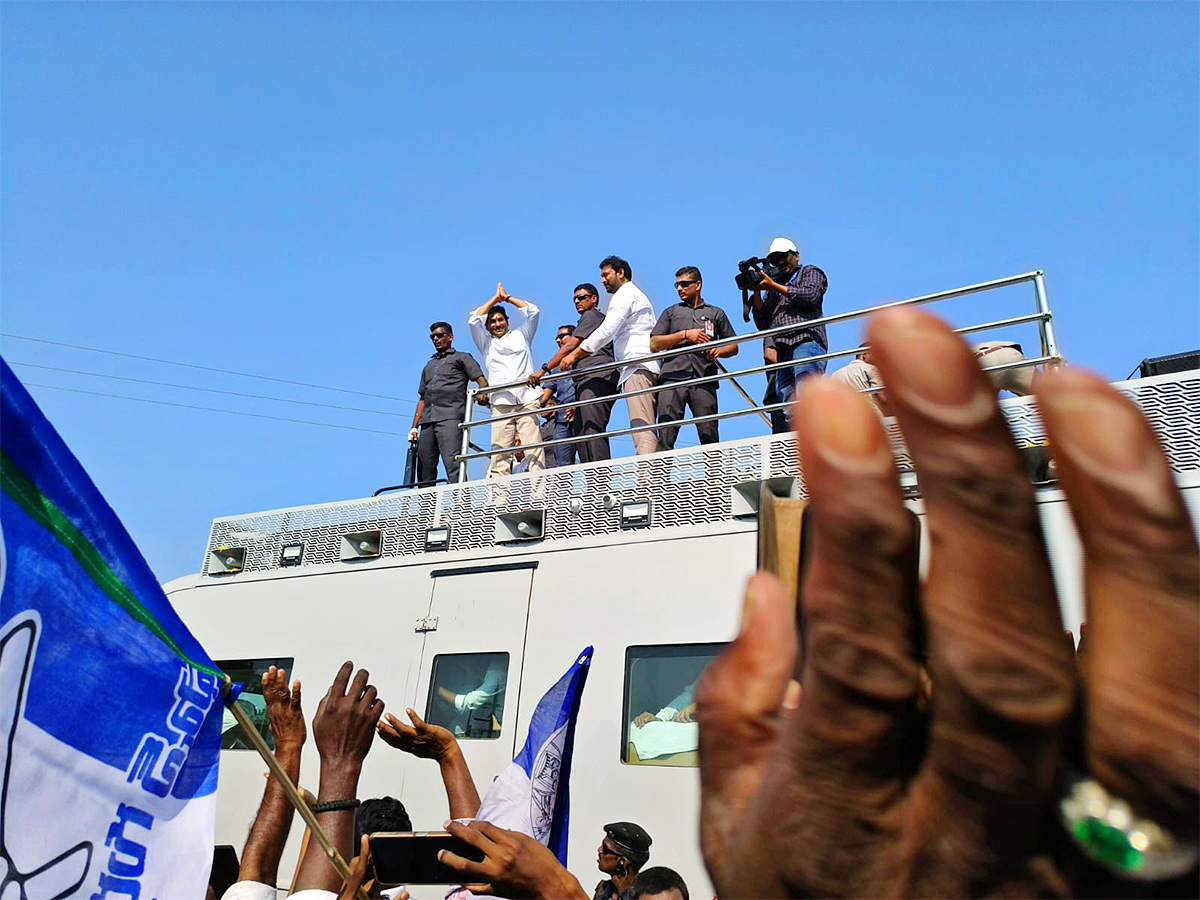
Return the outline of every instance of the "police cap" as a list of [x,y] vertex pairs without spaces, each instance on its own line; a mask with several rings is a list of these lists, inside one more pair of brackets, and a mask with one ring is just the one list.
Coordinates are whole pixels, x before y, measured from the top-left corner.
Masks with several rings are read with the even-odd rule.
[[618,822],[605,825],[604,830],[609,839],[620,848],[636,854],[646,856],[652,843],[652,838],[642,827],[634,823],[626,822]]

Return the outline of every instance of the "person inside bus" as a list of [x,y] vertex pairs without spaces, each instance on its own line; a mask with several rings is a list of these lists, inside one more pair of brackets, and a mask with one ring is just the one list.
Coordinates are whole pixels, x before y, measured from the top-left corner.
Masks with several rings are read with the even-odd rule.
[[653,721],[685,723],[690,723],[696,721],[694,717],[696,706],[694,699],[695,680],[686,686],[681,692],[655,713],[644,711],[634,719],[634,725],[639,728]]
[[446,727],[458,737],[489,738],[498,736],[503,718],[508,662],[507,653],[493,654],[471,654],[444,659],[438,667],[433,707],[430,711],[430,721]]

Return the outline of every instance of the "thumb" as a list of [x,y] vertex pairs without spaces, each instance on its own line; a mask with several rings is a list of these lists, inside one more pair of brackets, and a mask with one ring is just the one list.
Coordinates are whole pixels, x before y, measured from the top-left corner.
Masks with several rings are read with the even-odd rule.
[[740,632],[733,642],[707,667],[696,685],[694,718],[698,723],[701,790],[701,850],[719,896],[737,894],[725,880],[728,851],[751,797],[761,781],[769,757],[779,738],[781,708],[794,670],[798,649],[793,599],[787,597],[779,580],[769,573],[759,572],[749,580],[744,597]]

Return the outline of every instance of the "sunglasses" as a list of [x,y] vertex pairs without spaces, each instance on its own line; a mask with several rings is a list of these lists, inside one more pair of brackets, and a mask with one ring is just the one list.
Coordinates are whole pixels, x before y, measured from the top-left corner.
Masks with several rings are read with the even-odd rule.
[[571,336],[569,333],[564,333],[556,336],[556,342],[560,342]]
[[435,339],[447,337],[451,335],[447,332],[443,332],[431,333],[430,336],[431,339]]
[[681,280],[675,282],[675,287],[677,288],[690,286],[700,283],[696,280]]
[[572,299],[576,302],[580,302],[589,299],[596,295],[588,294],[584,294],[580,295],[574,295]]

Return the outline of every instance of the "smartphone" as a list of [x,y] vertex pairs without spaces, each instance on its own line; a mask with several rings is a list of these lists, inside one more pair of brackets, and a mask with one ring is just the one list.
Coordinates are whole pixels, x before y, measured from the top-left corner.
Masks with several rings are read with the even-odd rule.
[[222,897],[227,890],[238,880],[239,872],[239,862],[236,850],[232,845],[216,845],[214,849],[213,862],[210,877],[210,883],[213,887],[217,897]]
[[438,851],[445,849],[471,861],[482,862],[484,858],[482,851],[446,832],[388,832],[370,834],[369,843],[376,880],[383,886],[418,884],[455,884],[463,882],[463,876],[444,866],[437,859]]

